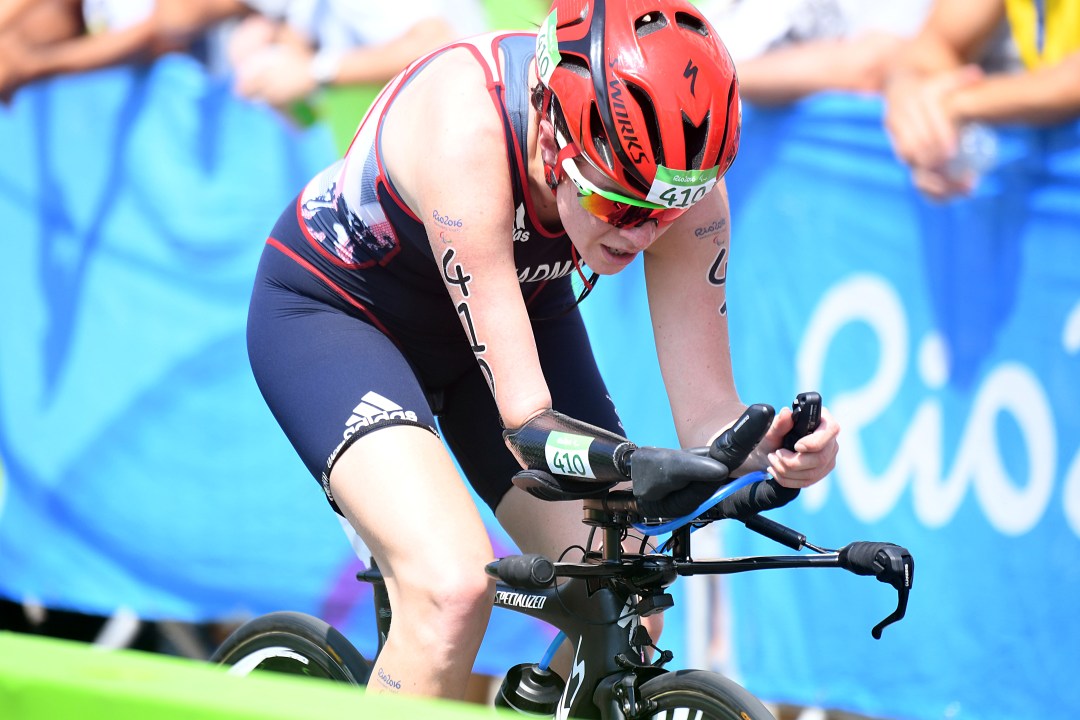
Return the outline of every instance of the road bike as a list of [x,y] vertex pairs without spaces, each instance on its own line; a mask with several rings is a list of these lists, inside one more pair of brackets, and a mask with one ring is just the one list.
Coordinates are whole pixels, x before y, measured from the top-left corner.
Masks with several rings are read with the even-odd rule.
[[[518,664],[509,670],[496,697],[496,705],[529,715],[612,720],[674,719],[773,720],[773,716],[753,694],[718,672],[666,669],[674,654],[657,647],[640,619],[674,607],[670,588],[681,576],[728,574],[782,568],[842,568],[859,575],[873,576],[897,589],[897,608],[871,630],[878,639],[884,627],[903,618],[914,574],[914,559],[904,547],[887,542],[853,542],[835,551],[808,543],[806,536],[759,513],[788,503],[797,494],[759,472],[731,480],[726,469],[740,465],[771,423],[773,408],[757,404],[709,447],[684,450],[623,446],[621,459],[633,489],[613,488],[600,494],[569,478],[557,478],[543,470],[527,469],[515,476],[515,484],[547,500],[581,500],[590,538],[573,561],[528,554],[505,557],[488,564],[485,571],[496,580],[495,605],[539,619],[560,631],[540,662]],[[325,678],[365,686],[373,665],[339,632],[319,618],[293,612],[273,612],[248,621],[227,638],[210,659],[239,674],[265,670]],[[694,560],[691,550],[692,531],[721,519],[733,519],[800,554]],[[392,614],[380,572],[374,563],[356,576],[373,587],[380,650],[389,632]],[[814,427],[821,400],[814,393],[796,399],[796,427],[784,442],[788,447]],[[549,666],[556,650],[565,641],[574,650],[572,668],[566,681]],[[632,532],[642,537],[639,551],[631,552],[623,546]],[[693,510],[672,515],[668,510],[682,506]],[[649,539],[669,536],[653,548]]]

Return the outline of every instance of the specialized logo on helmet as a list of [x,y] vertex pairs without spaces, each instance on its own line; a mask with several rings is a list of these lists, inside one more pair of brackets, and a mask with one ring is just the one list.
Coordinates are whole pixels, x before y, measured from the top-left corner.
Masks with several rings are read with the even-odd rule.
[[687,65],[683,73],[683,77],[690,80],[690,92],[692,96],[696,96],[696,84],[698,72],[698,67],[694,65],[692,60],[688,60]]

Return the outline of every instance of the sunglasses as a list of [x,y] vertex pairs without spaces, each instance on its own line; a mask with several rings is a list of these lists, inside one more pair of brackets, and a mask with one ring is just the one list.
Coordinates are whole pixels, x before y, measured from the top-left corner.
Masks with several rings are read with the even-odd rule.
[[575,158],[565,158],[560,167],[577,189],[579,203],[583,209],[604,222],[617,228],[638,227],[652,220],[662,224],[670,223],[685,212],[687,208],[671,208],[600,188],[585,178],[578,167]]

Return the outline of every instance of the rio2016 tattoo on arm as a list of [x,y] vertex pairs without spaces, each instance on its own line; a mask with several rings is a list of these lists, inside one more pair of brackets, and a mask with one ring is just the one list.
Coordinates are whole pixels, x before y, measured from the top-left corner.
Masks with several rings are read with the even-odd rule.
[[452,243],[455,235],[461,231],[463,227],[463,221],[459,218],[454,218],[435,209],[432,212],[432,218],[439,229],[438,236],[441,241],[446,244]]
[[467,299],[470,295],[469,284],[473,279],[472,275],[466,274],[460,263],[452,263],[456,254],[454,248],[447,248],[441,259],[444,279],[448,286],[457,286],[461,293],[463,300],[456,305],[456,310],[462,318],[472,350],[489,386],[493,396],[495,396],[495,382],[492,370],[488,362],[482,357],[487,349],[487,345],[479,340],[476,331]]

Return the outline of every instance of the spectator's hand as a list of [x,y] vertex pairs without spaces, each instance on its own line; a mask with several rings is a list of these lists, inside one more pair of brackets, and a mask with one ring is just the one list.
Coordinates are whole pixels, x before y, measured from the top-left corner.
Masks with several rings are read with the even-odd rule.
[[263,15],[255,14],[245,18],[229,33],[226,53],[229,63],[232,67],[238,69],[246,65],[249,60],[257,54],[266,50],[275,44],[280,33],[279,23]]
[[[893,33],[881,31],[868,31],[859,34],[843,42],[845,71],[834,79],[842,89],[862,92],[879,93],[885,85],[886,72],[891,61],[898,53],[905,43],[905,39]],[[844,81],[848,76],[851,80],[849,88]]]
[[940,171],[957,151],[959,122],[950,111],[948,99],[954,92],[980,82],[983,72],[976,66],[968,65],[928,77],[900,76],[889,81],[885,90],[885,111],[884,124],[898,159],[914,168]]
[[266,103],[282,109],[293,101],[307,97],[318,88],[311,71],[313,54],[310,50],[290,45],[274,45],[253,55],[241,66],[237,67],[236,91],[240,96]]
[[0,39],[0,104],[8,105],[14,94],[25,81],[20,65],[20,60],[23,56],[23,48],[14,40],[12,35],[6,35]]
[[972,193],[977,182],[977,178],[970,172],[958,177],[943,168],[925,168],[913,166],[911,174],[914,185],[925,195],[934,200],[943,201],[956,196],[966,196]]
[[768,472],[784,487],[795,489],[805,488],[819,481],[834,469],[839,446],[837,439],[840,427],[827,408],[822,407],[819,425],[814,432],[798,440],[794,452],[782,447],[783,439],[794,425],[791,408],[783,408],[775,417],[766,435],[759,443],[744,466],[761,467],[766,464]]

